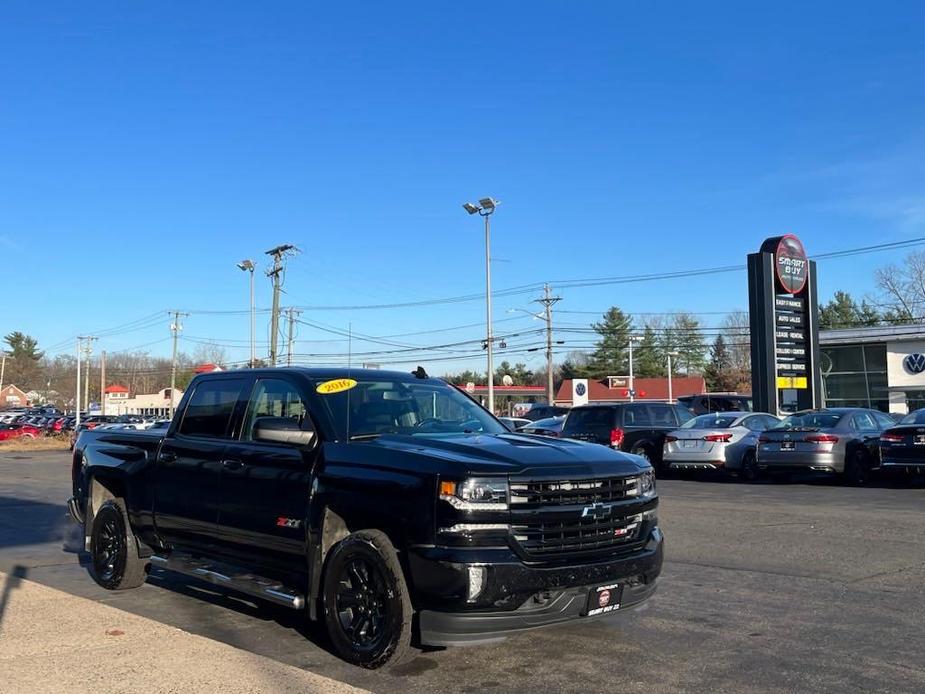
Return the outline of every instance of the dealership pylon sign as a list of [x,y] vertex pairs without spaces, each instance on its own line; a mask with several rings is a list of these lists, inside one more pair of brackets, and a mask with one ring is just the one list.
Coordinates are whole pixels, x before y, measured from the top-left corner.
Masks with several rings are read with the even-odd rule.
[[815,262],[808,259],[801,241],[793,234],[765,239],[759,252],[748,256],[749,303],[751,340],[752,390],[755,410],[779,414],[823,406],[818,331],[818,310]]

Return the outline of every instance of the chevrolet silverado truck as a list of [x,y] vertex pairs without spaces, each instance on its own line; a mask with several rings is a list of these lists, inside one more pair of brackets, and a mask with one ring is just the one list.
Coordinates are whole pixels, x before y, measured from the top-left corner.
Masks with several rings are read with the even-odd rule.
[[305,610],[308,619],[324,621],[334,650],[347,661],[368,668],[393,665],[414,654],[412,645],[445,646],[493,641],[519,631],[576,620],[610,618],[637,607],[654,593],[663,560],[663,536],[657,524],[657,497],[652,469],[644,459],[584,442],[512,433],[462,391],[417,369],[410,374],[371,370],[279,368],[215,372],[194,378],[166,431],[82,431],[75,445],[69,513],[83,527],[90,574],[104,589],[119,590],[142,586],[151,567],[178,572],[296,610]]

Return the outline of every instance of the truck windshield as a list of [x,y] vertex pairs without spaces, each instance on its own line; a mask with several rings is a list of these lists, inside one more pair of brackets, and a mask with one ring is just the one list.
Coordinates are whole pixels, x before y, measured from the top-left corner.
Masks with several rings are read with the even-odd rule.
[[481,433],[493,434],[506,432],[505,427],[479,405],[450,385],[438,380],[392,380],[385,377],[372,380],[359,380],[355,382],[346,378],[349,387],[325,394],[325,383],[318,384],[316,389],[334,424],[339,439],[359,440],[385,434],[427,435]]

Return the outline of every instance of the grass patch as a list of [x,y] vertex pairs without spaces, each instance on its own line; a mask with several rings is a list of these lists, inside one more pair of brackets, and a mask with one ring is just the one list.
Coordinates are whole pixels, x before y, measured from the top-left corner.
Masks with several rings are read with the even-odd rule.
[[70,436],[43,436],[33,439],[22,437],[5,441],[0,441],[0,453],[5,452],[55,451],[66,451],[70,449]]

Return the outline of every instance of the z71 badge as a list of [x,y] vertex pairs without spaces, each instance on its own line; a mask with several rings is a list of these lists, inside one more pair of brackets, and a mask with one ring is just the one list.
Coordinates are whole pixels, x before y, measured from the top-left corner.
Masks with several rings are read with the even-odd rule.
[[276,527],[293,528],[300,528],[302,524],[301,520],[283,517],[278,517],[276,520]]

